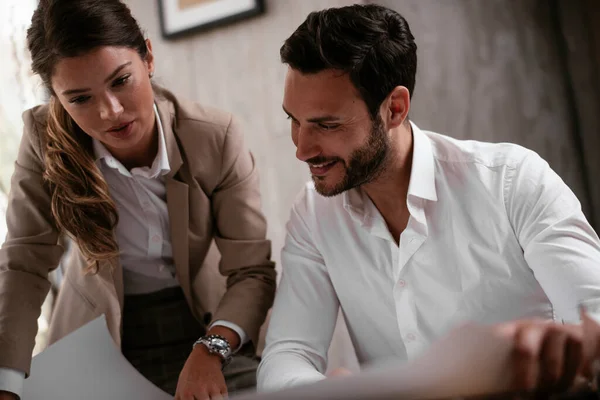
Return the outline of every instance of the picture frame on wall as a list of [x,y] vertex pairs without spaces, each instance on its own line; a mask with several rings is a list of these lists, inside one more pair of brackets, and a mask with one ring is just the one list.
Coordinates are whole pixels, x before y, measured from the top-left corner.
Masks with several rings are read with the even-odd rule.
[[264,13],[264,0],[158,0],[161,29],[164,38],[171,39],[191,33],[201,31],[228,24]]

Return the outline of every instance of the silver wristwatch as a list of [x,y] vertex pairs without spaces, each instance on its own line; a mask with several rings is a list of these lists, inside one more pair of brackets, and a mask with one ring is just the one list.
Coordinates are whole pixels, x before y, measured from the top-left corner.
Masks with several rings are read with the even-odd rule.
[[222,367],[225,367],[230,361],[232,357],[232,350],[229,341],[225,338],[219,335],[208,335],[200,338],[194,343],[193,347],[199,344],[204,345],[208,350],[210,354],[216,354],[221,358],[222,362]]

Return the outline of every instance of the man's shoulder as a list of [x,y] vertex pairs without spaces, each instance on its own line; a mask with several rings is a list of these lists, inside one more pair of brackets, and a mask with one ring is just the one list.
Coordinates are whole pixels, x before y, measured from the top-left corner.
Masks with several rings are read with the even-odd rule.
[[515,143],[501,142],[496,143],[467,139],[458,139],[434,132],[426,131],[422,131],[430,140],[432,144],[433,155],[436,160],[441,163],[451,163],[478,164],[489,168],[493,168],[505,166],[511,168],[517,168],[527,156],[535,152]]

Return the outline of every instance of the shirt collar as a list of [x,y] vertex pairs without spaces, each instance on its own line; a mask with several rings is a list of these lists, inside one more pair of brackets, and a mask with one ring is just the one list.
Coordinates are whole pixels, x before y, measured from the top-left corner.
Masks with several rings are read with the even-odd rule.
[[130,177],[134,174],[138,174],[153,179],[166,174],[170,173],[170,168],[165,140],[163,128],[159,113],[155,104],[153,108],[155,113],[158,135],[158,150],[157,155],[150,168],[146,167],[134,168],[130,172],[115,158],[112,155],[100,141],[93,139],[93,147],[96,164],[104,160],[105,164],[111,168],[115,169],[123,175]]
[[[408,203],[411,210],[411,214],[417,214],[417,210],[411,207],[411,198],[417,198],[434,201],[437,201],[437,194],[435,184],[435,170],[433,150],[430,139],[411,121],[412,134],[413,138],[413,149],[411,173],[408,191]],[[375,207],[365,193],[359,188],[355,188],[343,193],[343,207],[355,219],[363,224],[367,223],[369,218],[377,212]]]
[[437,201],[437,196],[435,184],[435,170],[433,150],[430,139],[411,121],[413,140],[413,152],[411,174],[408,191],[408,195],[432,201]]

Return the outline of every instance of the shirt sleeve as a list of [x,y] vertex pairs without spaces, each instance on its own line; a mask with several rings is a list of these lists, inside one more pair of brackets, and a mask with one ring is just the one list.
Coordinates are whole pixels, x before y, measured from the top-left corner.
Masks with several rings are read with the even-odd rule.
[[38,328],[37,321],[43,304],[51,285],[48,279],[49,272],[58,266],[64,250],[59,242],[60,232],[51,213],[51,194],[43,178],[44,168],[38,124],[32,110],[24,112],[24,129],[12,179],[6,214],[8,232],[5,240],[0,249],[0,367],[18,370],[29,374],[33,349]]
[[249,337],[248,336],[243,329],[236,324],[228,321],[221,320],[217,320],[210,325],[209,330],[215,326],[222,326],[230,329],[237,333],[240,339],[240,343],[234,352],[237,352],[243,345],[249,341]]
[[25,377],[25,373],[17,370],[6,368],[0,368],[0,391],[4,391],[16,394],[20,398],[22,398],[23,388]]
[[263,358],[258,370],[257,384],[260,391],[271,391],[284,389],[288,387],[311,383],[324,379],[324,374],[327,364],[327,354],[331,341],[339,308],[339,301],[331,282],[323,259],[313,243],[310,231],[295,208],[288,224],[288,231],[285,245],[282,251],[282,278],[279,285],[267,333],[266,342]]
[[508,215],[516,235],[524,252],[524,257],[554,308],[556,320],[573,323],[579,321],[579,304],[587,304],[591,306],[591,311],[600,310],[600,242],[596,233],[585,218],[579,201],[570,189],[542,158],[532,151],[523,160],[519,166],[510,172],[505,190],[505,201]]

